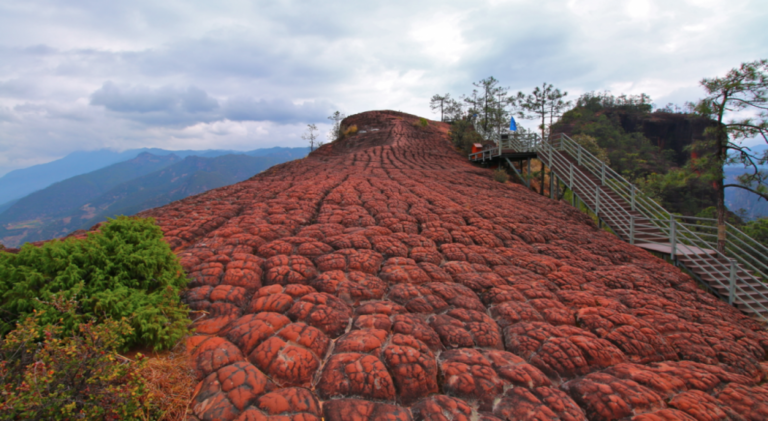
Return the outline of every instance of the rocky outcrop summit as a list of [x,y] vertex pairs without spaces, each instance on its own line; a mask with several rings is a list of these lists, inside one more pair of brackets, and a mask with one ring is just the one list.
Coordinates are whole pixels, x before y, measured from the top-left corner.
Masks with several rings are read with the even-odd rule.
[[184,298],[193,310],[204,312],[187,344],[199,381],[191,407],[194,420],[620,420],[768,420],[768,387],[764,386],[768,337],[765,328],[702,290],[681,270],[598,229],[588,218],[566,204],[541,197],[519,185],[494,183],[489,170],[474,167],[448,143],[448,125],[434,121],[422,128],[415,116],[382,110],[347,117],[342,126],[357,125],[357,133],[322,147],[305,159],[279,165],[244,182],[204,193],[142,214],[155,217],[192,279]]

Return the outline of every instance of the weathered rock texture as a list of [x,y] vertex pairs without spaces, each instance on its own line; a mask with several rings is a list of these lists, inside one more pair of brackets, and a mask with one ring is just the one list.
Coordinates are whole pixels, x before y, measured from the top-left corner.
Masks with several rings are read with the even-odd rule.
[[489,171],[472,166],[448,144],[448,125],[436,122],[420,128],[414,116],[389,111],[364,113],[346,118],[344,126],[357,125],[359,133],[323,147],[305,159],[280,165],[245,182],[201,194],[142,214],[155,217],[192,278],[185,298],[190,307],[207,315],[195,323],[196,335],[187,343],[200,380],[192,406],[195,420],[521,420],[679,420],[768,419],[768,387],[763,386],[768,335],[761,326],[701,290],[680,270],[596,228],[587,218],[569,206],[539,196],[518,185],[495,183]]

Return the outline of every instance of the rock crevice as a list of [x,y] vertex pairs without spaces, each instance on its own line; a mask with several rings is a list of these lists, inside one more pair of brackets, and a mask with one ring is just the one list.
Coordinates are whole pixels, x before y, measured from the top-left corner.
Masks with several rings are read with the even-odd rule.
[[192,407],[194,420],[579,420],[768,419],[768,388],[764,388],[768,334],[762,326],[701,290],[680,270],[606,233],[568,205],[544,198],[519,185],[494,183],[490,171],[476,168],[450,146],[447,124],[432,121],[424,128],[415,115],[379,110],[347,117],[342,126],[356,125],[359,131],[322,147],[304,159],[277,166],[242,183],[214,190],[141,214],[155,217],[192,279],[184,298],[193,310],[207,312],[187,345],[200,380]]

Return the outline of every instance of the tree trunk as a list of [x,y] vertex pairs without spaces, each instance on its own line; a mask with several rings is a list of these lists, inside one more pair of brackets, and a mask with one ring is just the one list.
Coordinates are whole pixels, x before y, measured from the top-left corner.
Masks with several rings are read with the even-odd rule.
[[[540,189],[539,193],[543,195],[544,193],[545,168],[543,161],[540,160],[541,165],[540,170],[541,170],[540,179]],[[541,141],[542,145],[545,141],[545,128],[546,118],[545,109],[543,109],[541,130],[542,134]]]
[[724,202],[724,173],[723,166],[727,157],[728,132],[723,123],[724,114],[729,95],[724,95],[718,111],[718,121],[716,143],[717,168],[716,181],[717,199],[716,203],[717,223],[717,250],[721,253],[725,252],[726,235],[725,216],[726,209]]
[[723,180],[721,179],[717,181],[717,201],[716,205],[717,213],[717,224],[718,228],[717,233],[717,250],[723,254],[725,251],[726,235],[725,216],[725,212],[723,184]]
[[722,253],[725,253],[726,234],[725,217],[726,209],[724,201],[724,181],[723,166],[727,151],[726,148],[726,143],[723,138],[723,134],[719,134],[717,144],[717,154],[718,162],[717,166],[716,189],[717,198],[716,202],[717,224],[717,250]]

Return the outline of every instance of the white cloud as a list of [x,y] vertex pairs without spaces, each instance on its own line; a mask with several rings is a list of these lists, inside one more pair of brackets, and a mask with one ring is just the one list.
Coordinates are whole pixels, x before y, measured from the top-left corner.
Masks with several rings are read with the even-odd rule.
[[420,45],[421,49],[421,53],[440,63],[449,64],[455,64],[459,62],[471,46],[467,43],[462,34],[462,28],[468,24],[462,18],[464,14],[458,13],[447,14],[439,13],[435,16],[431,16],[428,21],[411,23],[410,37]]
[[295,0],[285,2],[228,0],[216,2],[170,0],[166,1],[96,2],[89,0],[14,0],[0,3],[0,141],[0,173],[59,157],[75,150],[149,146],[180,149],[221,147],[251,149],[299,141],[305,123],[325,121],[325,116],[336,108],[348,114],[385,107],[434,117],[427,104],[433,93],[469,94],[472,82],[492,75],[514,91],[526,91],[546,81],[574,94],[595,90],[619,93],[649,93],[658,105],[694,100],[699,96],[698,81],[765,55],[768,33],[764,24],[768,13],[761,0],[579,0],[393,1],[387,3]]
[[627,0],[625,7],[626,12],[631,19],[636,19],[640,20],[649,18],[651,14],[651,0]]

